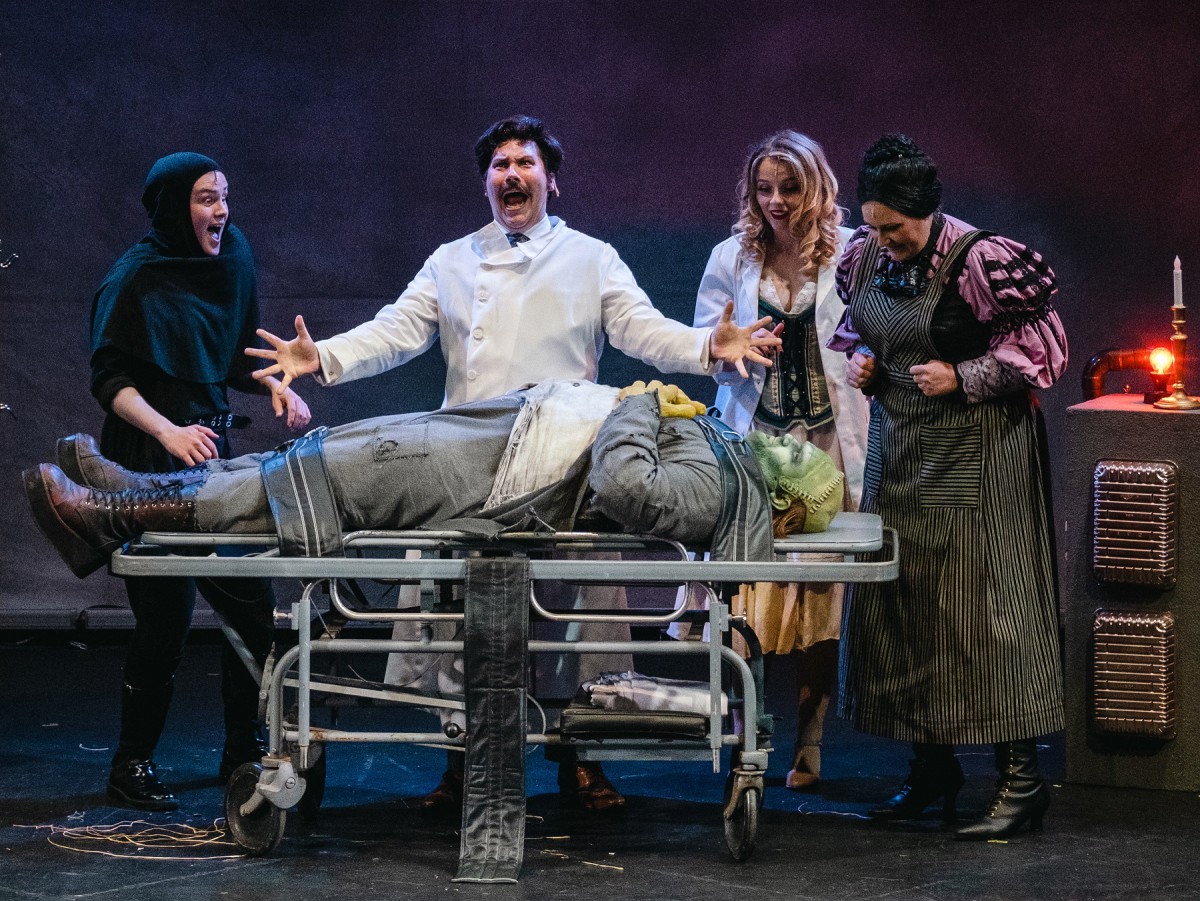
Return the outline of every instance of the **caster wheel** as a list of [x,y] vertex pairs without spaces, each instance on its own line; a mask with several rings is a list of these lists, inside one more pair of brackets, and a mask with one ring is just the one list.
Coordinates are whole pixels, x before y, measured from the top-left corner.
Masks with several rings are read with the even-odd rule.
[[[732,814],[724,819],[724,831],[727,847],[733,859],[739,862],[745,861],[752,855],[756,842],[763,799],[762,786],[751,786],[742,793]],[[731,773],[725,785],[724,801],[727,806],[733,790],[734,777]]]
[[283,835],[286,821],[286,813],[265,799],[251,814],[242,815],[241,808],[254,794],[262,769],[261,763],[246,763],[236,769],[227,783],[225,794],[225,813],[227,825],[234,842],[251,857],[265,855],[277,847]]

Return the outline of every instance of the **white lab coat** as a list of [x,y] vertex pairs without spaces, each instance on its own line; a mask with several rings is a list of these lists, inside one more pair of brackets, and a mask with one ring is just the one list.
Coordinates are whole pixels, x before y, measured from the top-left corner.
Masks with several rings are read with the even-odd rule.
[[[438,338],[448,368],[444,406],[491,398],[549,378],[595,380],[606,336],[616,348],[666,372],[708,373],[710,328],[693,328],[664,317],[652,304],[612,246],[567,227],[552,216],[530,229],[529,240],[512,247],[498,223],[436,249],[400,297],[379,311],[373,320],[317,344],[322,366],[317,379],[326,385],[374,375],[402,364],[428,349]],[[539,661],[539,685],[553,695],[570,697],[582,681],[600,672],[632,669],[630,654],[598,655],[558,655]],[[391,684],[423,686],[454,694],[462,690],[461,657],[435,665],[413,654],[392,654],[384,678]],[[626,600],[622,586],[577,587],[549,582],[541,587],[543,601],[554,607],[625,608]],[[614,623],[571,623],[566,634],[573,639],[628,641],[628,626]],[[414,638],[412,623],[396,623],[395,638]],[[400,606],[416,603],[415,591],[401,592]],[[462,724],[462,712],[453,715]]]
[[697,329],[664,317],[651,303],[612,246],[567,227],[561,220],[551,216],[549,229],[533,228],[535,237],[513,248],[495,221],[473,234],[437,248],[398,300],[382,308],[373,320],[334,337],[318,342],[322,367],[319,380],[328,384],[374,375],[404,363],[428,349],[439,336],[447,368],[445,406],[498,396],[527,384],[548,379],[595,379],[606,336],[616,348],[665,372],[707,373],[710,328]]
[[[827,383],[851,501],[855,508],[861,498],[870,402],[860,391],[849,386],[846,379],[846,356],[825,346],[841,319],[845,307],[835,289],[836,265],[852,230],[840,228],[837,254],[818,273],[815,307],[815,322],[821,348],[821,360]],[[727,302],[732,299],[735,303],[734,322],[743,327],[759,318],[759,296],[762,264],[742,258],[739,237],[733,236],[717,245],[712,251],[698,290],[695,320],[696,326],[711,327],[719,319]],[[717,371],[713,378],[720,384],[715,402],[723,420],[742,435],[752,427],[765,381],[765,366],[746,360],[749,379],[744,379],[733,369]]]

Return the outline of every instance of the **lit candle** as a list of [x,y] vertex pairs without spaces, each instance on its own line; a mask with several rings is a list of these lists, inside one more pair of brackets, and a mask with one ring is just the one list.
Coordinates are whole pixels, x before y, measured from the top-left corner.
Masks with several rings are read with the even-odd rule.
[[1174,292],[1174,302],[1173,306],[1176,308],[1184,308],[1182,296],[1182,277],[1180,260],[1177,255],[1174,260],[1173,276]]

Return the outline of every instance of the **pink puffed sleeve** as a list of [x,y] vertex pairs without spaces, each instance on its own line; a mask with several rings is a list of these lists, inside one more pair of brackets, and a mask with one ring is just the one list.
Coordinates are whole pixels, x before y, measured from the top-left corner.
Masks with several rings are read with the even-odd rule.
[[855,231],[846,244],[836,270],[835,282],[837,294],[847,306],[836,329],[828,341],[826,346],[833,350],[851,353],[862,348],[862,342],[852,321],[848,304],[851,292],[855,289],[849,283],[859,263],[867,242],[868,230],[866,226],[861,226]]
[[1030,387],[1047,388],[1063,374],[1067,365],[1067,343],[1061,320],[1053,308],[1053,299],[1057,291],[1056,276],[1039,254],[1020,244],[998,236],[984,239],[971,248],[958,284],[961,295],[979,320],[991,324],[991,336],[988,353],[975,360],[964,361],[957,366],[962,388],[969,401],[977,401],[1011,390],[1017,377]]

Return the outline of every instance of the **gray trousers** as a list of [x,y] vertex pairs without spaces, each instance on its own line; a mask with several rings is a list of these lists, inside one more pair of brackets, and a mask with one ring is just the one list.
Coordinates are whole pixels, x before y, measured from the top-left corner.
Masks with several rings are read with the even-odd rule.
[[[432,412],[379,417],[330,428],[324,443],[325,465],[340,512],[343,532],[361,529],[406,529],[478,514],[486,500],[522,401],[518,395],[507,396]],[[211,474],[196,496],[197,527],[200,531],[223,533],[273,533],[275,528],[260,474],[260,463],[276,451],[209,462]]]

